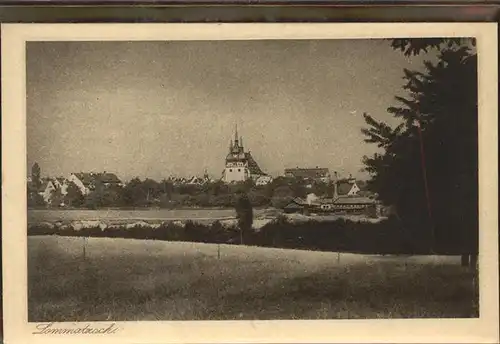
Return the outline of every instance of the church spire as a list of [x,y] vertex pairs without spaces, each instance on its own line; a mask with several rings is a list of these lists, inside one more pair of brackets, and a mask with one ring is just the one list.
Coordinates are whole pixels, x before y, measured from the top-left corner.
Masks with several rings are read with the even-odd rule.
[[238,147],[238,131],[237,124],[235,124],[235,137],[234,135],[235,146]]

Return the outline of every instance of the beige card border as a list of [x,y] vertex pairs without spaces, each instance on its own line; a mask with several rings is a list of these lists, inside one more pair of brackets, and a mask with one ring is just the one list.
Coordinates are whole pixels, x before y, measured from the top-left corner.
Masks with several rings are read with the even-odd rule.
[[[5,24],[1,26],[2,37],[2,195],[4,319],[5,343],[90,343],[207,343],[267,342],[288,343],[340,342],[345,343],[379,342],[422,343],[426,342],[481,343],[498,342],[498,297],[497,156],[497,118],[498,110],[497,87],[497,25],[488,23],[445,23],[281,24],[266,24]],[[118,331],[111,335],[32,335],[36,325],[27,323],[27,294],[26,173],[25,41],[94,40],[225,40],[248,39],[339,39],[415,37],[441,37],[477,37],[479,63],[479,116],[480,234],[480,319],[370,320],[288,321],[117,322]],[[62,323],[57,325],[72,326],[89,324],[97,326],[107,323],[86,323],[74,324]]]

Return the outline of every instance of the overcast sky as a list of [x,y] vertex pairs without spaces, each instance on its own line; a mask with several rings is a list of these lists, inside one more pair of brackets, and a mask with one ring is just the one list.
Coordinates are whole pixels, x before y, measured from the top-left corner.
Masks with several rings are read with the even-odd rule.
[[126,181],[135,176],[159,179],[173,175],[181,176],[202,175],[205,168],[213,177],[220,177],[236,122],[245,145],[265,172],[278,176],[287,167],[327,167],[343,175],[352,174],[361,178],[362,156],[372,154],[376,148],[364,142],[360,129],[365,125],[361,114],[365,111],[380,119],[395,123],[385,109],[395,104],[394,95],[403,95],[403,68],[420,69],[425,56],[406,58],[401,52],[392,50],[387,40],[316,40],[310,41],[133,42],[32,42],[27,44],[27,115],[28,169],[36,161],[41,165],[42,175],[66,176],[75,171],[111,171]]

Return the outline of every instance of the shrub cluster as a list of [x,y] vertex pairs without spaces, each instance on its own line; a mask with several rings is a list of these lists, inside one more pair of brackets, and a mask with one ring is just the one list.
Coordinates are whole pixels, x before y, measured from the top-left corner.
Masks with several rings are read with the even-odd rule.
[[[47,235],[124,238],[212,243],[240,244],[242,239],[245,245],[279,248],[350,252],[373,254],[430,254],[425,236],[406,232],[394,219],[385,220],[375,224],[371,223],[356,222],[340,219],[333,221],[292,223],[281,215],[277,219],[265,225],[258,230],[244,231],[243,238],[237,226],[224,226],[217,221],[209,225],[188,221],[182,225],[174,222],[166,222],[158,226],[152,226],[140,225],[130,228],[123,226],[116,228],[112,227],[102,228],[98,227],[86,228],[76,231],[69,227],[59,227],[50,228],[46,226],[34,225],[29,227],[28,235]],[[459,246],[444,242],[435,247],[434,253],[449,254],[460,254]]]

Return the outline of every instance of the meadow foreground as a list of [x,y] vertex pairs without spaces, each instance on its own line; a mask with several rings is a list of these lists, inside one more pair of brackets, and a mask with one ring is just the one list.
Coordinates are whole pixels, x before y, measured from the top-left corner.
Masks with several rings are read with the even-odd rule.
[[49,236],[28,237],[28,310],[30,322],[55,321],[199,320],[312,319],[478,317],[477,294],[472,282],[476,272],[462,268],[459,257],[416,256],[408,257],[362,255],[219,245],[190,243],[108,238],[84,238]]

